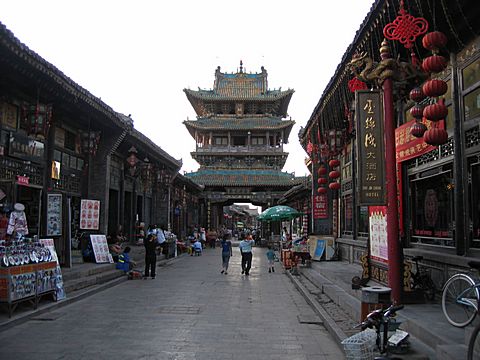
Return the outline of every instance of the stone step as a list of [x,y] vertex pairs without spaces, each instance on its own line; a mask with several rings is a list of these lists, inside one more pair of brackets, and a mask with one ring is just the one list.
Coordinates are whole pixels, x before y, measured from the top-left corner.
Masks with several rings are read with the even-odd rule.
[[104,271],[99,273],[94,273],[93,275],[85,276],[76,279],[72,279],[64,282],[64,286],[67,296],[71,292],[77,291],[88,287],[96,285],[101,284],[120,277],[126,276],[124,272],[120,270],[114,269],[109,269],[108,271]]

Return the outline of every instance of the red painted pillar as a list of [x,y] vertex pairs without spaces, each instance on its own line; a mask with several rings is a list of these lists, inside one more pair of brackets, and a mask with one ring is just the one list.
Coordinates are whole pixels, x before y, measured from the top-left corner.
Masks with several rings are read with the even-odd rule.
[[[401,299],[402,278],[401,249],[399,235],[398,215],[397,192],[396,170],[395,166],[396,162],[395,141],[395,125],[393,93],[393,82],[390,77],[383,82],[384,98],[384,124],[386,175],[387,205],[387,232],[388,254],[388,262],[389,266],[388,273],[388,280],[389,286],[392,290],[391,295],[391,300],[395,303],[400,303]],[[380,53],[382,60],[391,58],[390,49],[385,39],[381,46]]]

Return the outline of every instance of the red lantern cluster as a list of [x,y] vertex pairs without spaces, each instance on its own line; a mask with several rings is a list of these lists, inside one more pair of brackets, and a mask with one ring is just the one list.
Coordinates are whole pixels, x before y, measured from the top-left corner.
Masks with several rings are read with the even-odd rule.
[[318,169],[318,173],[319,177],[317,181],[319,186],[317,190],[318,193],[321,194],[325,194],[327,191],[326,185],[328,182],[328,180],[326,176],[327,172],[327,168],[323,163]]
[[[448,89],[447,83],[439,79],[429,79],[422,87],[424,94],[432,98],[432,103],[423,109],[423,116],[432,122],[432,128],[424,132],[423,137],[424,141],[428,144],[437,146],[448,142],[448,134],[446,130],[438,128],[436,124],[439,120],[443,120],[448,114],[448,110],[444,103],[444,100],[434,102],[433,98],[437,98],[445,94]],[[435,31],[425,35],[422,41],[422,45],[427,49],[433,52],[432,56],[427,57],[423,60],[422,67],[426,72],[435,73],[442,71],[447,67],[447,59],[438,54],[439,50],[445,46],[447,42],[446,36],[442,32]]]
[[421,87],[416,87],[410,91],[410,99],[417,103],[410,109],[410,114],[415,118],[415,122],[410,129],[410,133],[414,136],[418,138],[422,137],[427,128],[422,122],[423,116],[423,112],[424,108],[423,105],[419,104],[426,97]]
[[329,166],[331,170],[329,173],[329,179],[330,177],[331,181],[329,184],[329,188],[332,190],[339,190],[340,188],[340,184],[336,179],[340,178],[340,173],[338,170],[334,169],[340,165],[340,161],[337,159],[331,159],[329,162]]

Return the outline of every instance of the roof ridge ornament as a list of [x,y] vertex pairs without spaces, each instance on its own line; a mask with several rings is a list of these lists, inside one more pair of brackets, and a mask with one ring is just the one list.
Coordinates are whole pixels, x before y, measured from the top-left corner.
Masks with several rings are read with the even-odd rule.
[[240,73],[243,73],[243,62],[244,61],[240,60]]

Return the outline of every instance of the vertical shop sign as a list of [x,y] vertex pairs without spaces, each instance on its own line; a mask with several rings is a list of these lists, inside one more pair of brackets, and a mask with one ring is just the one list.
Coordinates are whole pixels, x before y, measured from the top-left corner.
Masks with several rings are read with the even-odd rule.
[[81,199],[80,223],[80,229],[89,230],[98,230],[99,228],[100,205],[100,201],[95,200]]
[[355,114],[357,122],[358,170],[358,193],[359,205],[385,205],[386,201],[385,190],[385,163],[384,142],[383,119],[383,107],[381,91],[356,91],[356,110]]
[[384,263],[388,263],[388,254],[387,231],[387,227],[386,206],[369,206],[369,223],[370,245],[370,257],[375,260]]
[[58,236],[62,235],[62,194],[47,194],[47,236]]
[[322,194],[318,195],[314,195],[314,219],[327,219],[328,217],[328,198],[326,194]]

